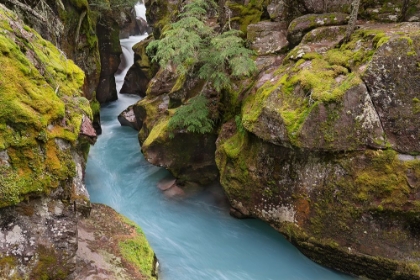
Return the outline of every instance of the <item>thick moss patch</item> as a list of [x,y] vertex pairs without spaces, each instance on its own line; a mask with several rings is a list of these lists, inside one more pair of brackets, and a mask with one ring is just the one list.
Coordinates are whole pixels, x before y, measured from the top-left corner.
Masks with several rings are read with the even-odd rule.
[[46,192],[51,188],[57,187],[61,182],[71,178],[75,175],[75,167],[69,151],[62,150],[54,139],[62,139],[76,145],[83,116],[93,117],[88,101],[82,97],[82,91],[85,75],[76,65],[50,43],[44,40],[34,31],[17,20],[17,16],[0,8],[0,25],[4,27],[0,32],[0,63],[2,67],[0,74],[0,151],[5,150],[9,157],[8,164],[1,166],[0,175],[2,188],[0,188],[0,207],[16,204],[24,198],[26,194]]

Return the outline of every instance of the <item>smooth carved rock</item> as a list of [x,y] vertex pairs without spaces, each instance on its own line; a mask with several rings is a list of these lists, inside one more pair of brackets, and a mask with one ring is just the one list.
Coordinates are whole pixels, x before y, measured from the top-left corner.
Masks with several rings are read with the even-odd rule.
[[[420,85],[420,75],[418,63],[420,59],[420,37],[416,36],[406,37],[399,35],[393,36],[377,50],[363,77],[368,88],[374,105],[378,113],[384,129],[387,139],[395,149],[403,153],[411,153],[420,152],[420,103],[419,99]],[[420,28],[418,23],[405,24],[407,28]]]
[[132,105],[118,115],[118,120],[122,126],[127,126],[131,127],[136,130],[139,131],[141,128],[142,123],[137,123],[137,121],[133,108],[134,105]]
[[256,24],[252,24],[248,25],[247,30],[247,38],[251,43],[251,49],[255,50],[259,55],[262,55],[280,52],[288,47],[287,34],[287,26],[286,22],[260,22]]
[[288,28],[288,39],[291,45],[297,45],[302,39],[305,34],[311,30],[318,27],[336,25],[343,25],[347,23],[348,19],[348,15],[341,13],[330,13],[326,14],[308,14],[293,20],[290,24]]
[[117,72],[120,62],[120,56],[122,52],[121,47],[119,43],[119,35],[118,26],[115,24],[110,25],[106,25],[98,24],[97,29],[98,39],[101,44],[99,45],[100,49],[101,67],[100,77],[99,82],[97,87],[96,98],[101,104],[111,101],[117,100],[117,93],[114,74]]

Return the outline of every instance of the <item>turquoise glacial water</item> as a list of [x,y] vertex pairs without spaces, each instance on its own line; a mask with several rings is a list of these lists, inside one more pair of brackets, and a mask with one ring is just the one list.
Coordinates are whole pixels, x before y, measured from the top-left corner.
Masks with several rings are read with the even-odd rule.
[[277,232],[260,220],[239,220],[229,216],[227,206],[221,198],[221,190],[214,187],[209,188],[186,198],[167,198],[156,186],[159,181],[169,175],[165,169],[150,165],[141,154],[136,131],[127,127],[121,127],[116,116],[131,104],[135,103],[138,97],[123,95],[119,95],[119,100],[105,105],[101,110],[101,119],[103,131],[97,142],[90,150],[85,178],[87,187],[92,201],[107,204],[134,221],[143,229],[160,262],[160,280],[254,280],[337,280],[353,278],[330,270],[316,264],[303,255]]

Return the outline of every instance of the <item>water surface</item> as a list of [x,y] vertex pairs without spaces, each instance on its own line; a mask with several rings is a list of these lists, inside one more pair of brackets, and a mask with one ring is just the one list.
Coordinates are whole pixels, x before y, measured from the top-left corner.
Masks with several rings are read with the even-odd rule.
[[[278,233],[259,220],[238,220],[229,216],[228,209],[221,198],[220,190],[214,187],[182,199],[167,198],[156,186],[159,181],[168,175],[167,170],[150,165],[142,156],[137,138],[137,132],[130,128],[120,126],[116,116],[127,107],[137,101],[138,97],[126,95],[119,95],[119,101],[104,105],[101,110],[102,134],[95,145],[90,149],[85,179],[92,201],[107,204],[136,222],[141,226],[160,261],[160,280],[216,280],[220,279],[233,280],[298,280],[339,280],[352,278],[329,270],[314,263],[304,256]],[[132,55],[131,46],[143,36],[122,40],[124,54],[128,56]],[[117,76],[118,88],[121,89],[122,76]]]

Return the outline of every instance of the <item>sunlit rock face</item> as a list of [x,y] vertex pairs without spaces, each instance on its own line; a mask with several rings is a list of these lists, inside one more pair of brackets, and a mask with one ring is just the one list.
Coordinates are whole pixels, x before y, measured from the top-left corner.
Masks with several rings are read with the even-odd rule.
[[3,66],[1,73],[2,81],[0,88],[0,96],[2,107],[0,111],[0,186],[0,259],[5,260],[1,262],[0,278],[11,279],[27,277],[32,279],[51,278],[56,279],[64,277],[74,270],[77,245],[77,215],[87,215],[90,210],[89,197],[83,183],[83,171],[90,143],[95,143],[96,135],[91,122],[92,112],[83,90],[85,75],[82,70],[49,42],[42,39],[40,35],[26,25],[11,11],[0,5],[0,24],[3,31],[0,35],[1,49],[0,59]]

